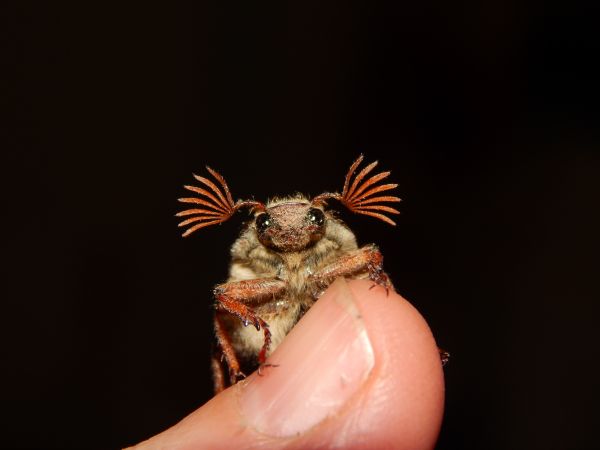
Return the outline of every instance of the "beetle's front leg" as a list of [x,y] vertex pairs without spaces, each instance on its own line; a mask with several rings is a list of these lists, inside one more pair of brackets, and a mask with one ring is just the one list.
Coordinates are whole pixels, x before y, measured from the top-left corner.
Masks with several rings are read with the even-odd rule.
[[287,283],[281,280],[275,279],[253,279],[234,282],[230,282],[219,285],[214,289],[214,293],[217,303],[217,308],[225,311],[239,318],[245,326],[251,323],[258,331],[262,328],[264,335],[264,343],[258,356],[259,364],[264,363],[271,339],[271,335],[267,323],[254,312],[246,303],[257,302],[263,299],[274,297],[284,292],[287,288]]
[[325,287],[341,276],[352,276],[362,272],[368,271],[369,278],[378,285],[383,286],[388,292],[393,286],[387,275],[383,270],[383,257],[377,246],[371,244],[354,251],[346,254],[327,266],[311,275],[310,279],[319,285]]

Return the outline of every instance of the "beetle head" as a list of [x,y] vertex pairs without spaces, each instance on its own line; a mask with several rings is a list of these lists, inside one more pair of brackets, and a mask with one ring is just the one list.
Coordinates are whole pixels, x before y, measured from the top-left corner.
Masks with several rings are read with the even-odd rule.
[[312,206],[310,202],[302,199],[287,199],[270,203],[265,210],[257,213],[255,217],[254,224],[259,241],[265,246],[278,251],[288,252],[299,251],[309,247],[323,237],[327,217],[321,208]]

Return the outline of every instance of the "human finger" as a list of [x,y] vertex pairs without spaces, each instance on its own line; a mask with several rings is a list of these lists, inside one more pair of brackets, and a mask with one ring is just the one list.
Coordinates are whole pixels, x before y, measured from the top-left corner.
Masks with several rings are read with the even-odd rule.
[[373,289],[370,281],[338,279],[322,296],[270,357],[260,375],[256,373],[220,394],[172,428],[139,445],[140,449],[163,448],[177,449],[220,448],[287,448],[369,448],[428,449],[434,447],[442,419],[444,396],[443,375],[437,347],[427,324],[414,307],[397,294],[378,287]]

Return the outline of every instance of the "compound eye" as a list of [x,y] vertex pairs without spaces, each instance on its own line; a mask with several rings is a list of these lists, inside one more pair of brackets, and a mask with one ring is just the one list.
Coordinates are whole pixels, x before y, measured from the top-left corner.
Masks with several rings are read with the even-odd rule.
[[265,213],[263,213],[256,217],[255,221],[256,227],[259,233],[262,233],[268,228],[272,225],[272,219],[269,214]]
[[325,216],[323,212],[319,209],[315,208],[311,208],[308,212],[308,213],[307,217],[311,223],[318,226],[322,226],[325,220]]

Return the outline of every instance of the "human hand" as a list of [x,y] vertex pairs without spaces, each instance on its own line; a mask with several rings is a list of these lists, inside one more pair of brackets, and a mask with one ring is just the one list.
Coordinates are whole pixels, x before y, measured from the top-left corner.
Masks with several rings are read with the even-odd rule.
[[251,449],[303,449],[326,448],[363,449],[434,449],[442,418],[444,399],[444,381],[438,348],[424,319],[410,304],[397,294],[378,287],[371,289],[372,283],[366,280],[339,280],[335,281],[266,361],[277,367],[267,367],[219,394],[173,427],[135,447],[140,450],[153,449]]

